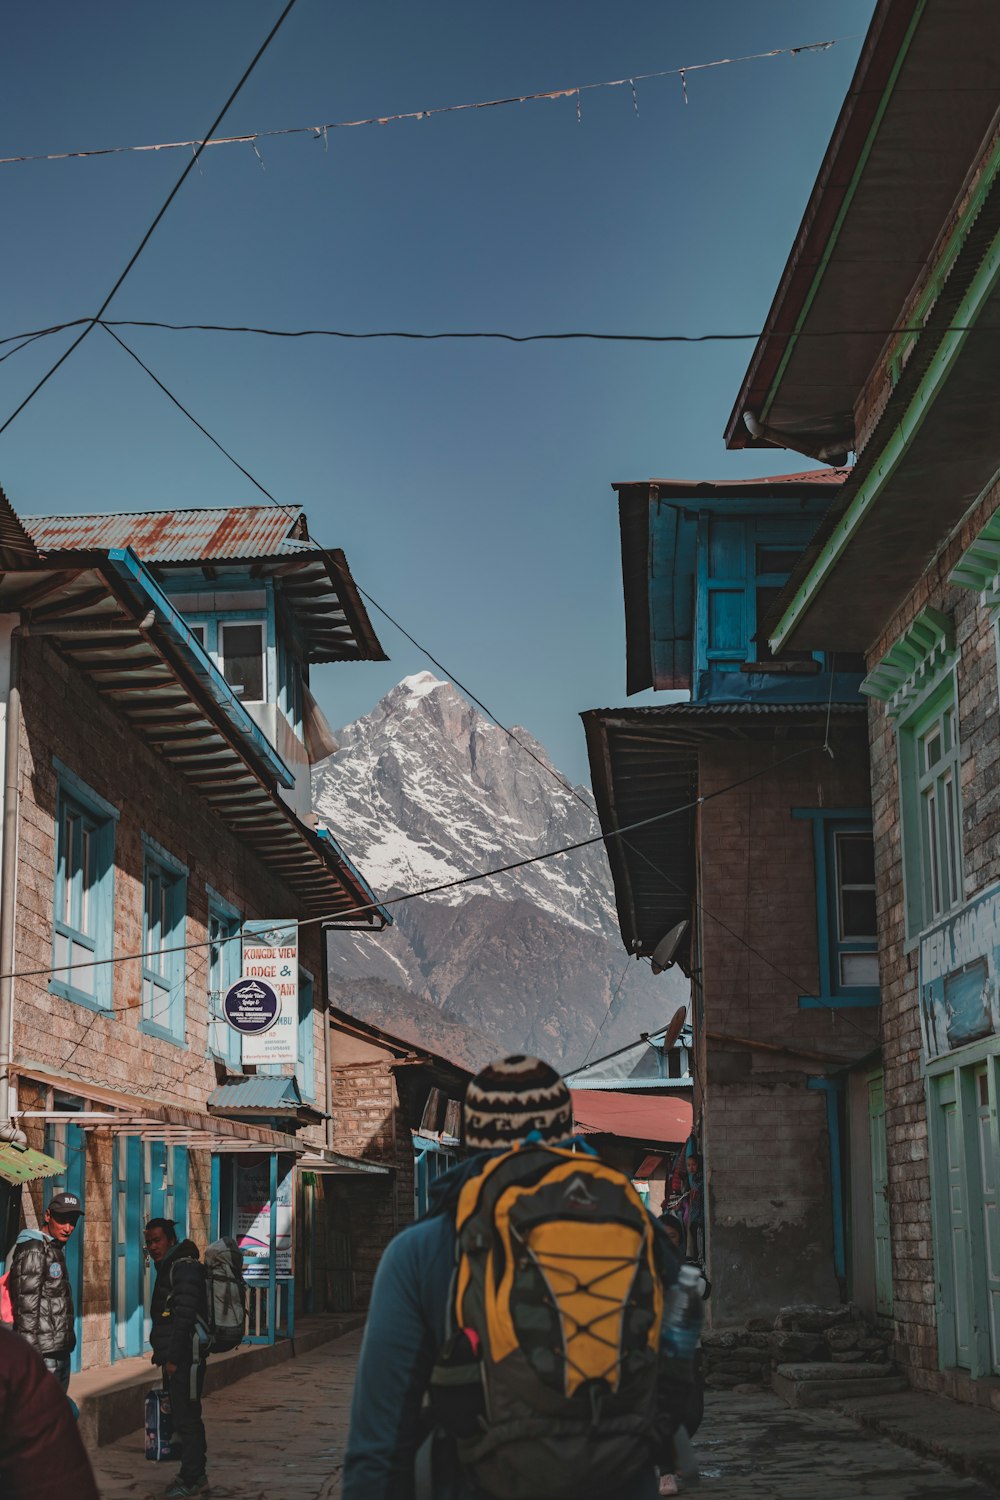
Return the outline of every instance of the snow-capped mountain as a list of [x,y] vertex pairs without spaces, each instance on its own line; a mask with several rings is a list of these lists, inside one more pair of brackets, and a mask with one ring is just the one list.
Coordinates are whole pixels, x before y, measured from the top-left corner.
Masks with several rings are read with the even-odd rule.
[[[408,1033],[401,989],[433,1003],[446,1023],[463,1022],[478,1034],[470,1045],[481,1051],[484,1037],[497,1048],[532,1048],[565,1065],[580,1062],[606,1013],[625,965],[603,844],[598,843],[485,880],[393,907],[395,926],[379,936],[341,933],[330,938],[330,986],[345,1008],[360,1004],[361,988],[351,986],[352,978],[381,982],[384,1002],[376,1021],[428,1044],[426,1006],[414,1006]],[[426,672],[404,679],[366,716],[336,733],[341,749],[314,774],[314,804],[380,897],[427,888],[593,837],[600,829],[588,789],[569,787],[557,776],[542,746],[520,727],[513,731],[520,745],[472,708],[453,686]],[[603,1052],[664,1024],[686,996],[686,983],[676,970],[655,978],[645,964],[630,965],[595,1051]]]

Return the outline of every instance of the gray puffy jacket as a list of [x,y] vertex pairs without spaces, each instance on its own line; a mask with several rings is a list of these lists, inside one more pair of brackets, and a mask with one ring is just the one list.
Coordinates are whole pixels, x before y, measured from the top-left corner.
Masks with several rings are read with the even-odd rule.
[[14,1330],[23,1337],[43,1356],[71,1352],[76,1344],[73,1299],[62,1248],[56,1241],[36,1230],[25,1230],[18,1237],[11,1260],[8,1288],[14,1313]]

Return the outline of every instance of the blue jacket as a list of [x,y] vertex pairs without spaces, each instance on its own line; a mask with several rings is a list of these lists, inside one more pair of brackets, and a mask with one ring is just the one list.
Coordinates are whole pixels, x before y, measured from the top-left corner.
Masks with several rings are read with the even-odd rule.
[[[433,1183],[430,1215],[401,1232],[386,1248],[376,1274],[354,1389],[341,1500],[413,1500],[415,1489],[415,1458],[422,1439],[421,1407],[433,1364],[446,1335],[447,1307],[455,1256],[454,1210],[461,1186],[483,1164],[481,1155],[457,1166]],[[461,1470],[445,1475],[435,1468],[434,1500],[483,1500],[482,1493]],[[653,1500],[659,1489],[652,1469],[648,1480],[603,1500]]]

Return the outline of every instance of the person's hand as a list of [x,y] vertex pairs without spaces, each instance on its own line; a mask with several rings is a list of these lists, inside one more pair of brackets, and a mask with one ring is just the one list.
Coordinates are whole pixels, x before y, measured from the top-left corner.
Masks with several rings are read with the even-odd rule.
[[168,1376],[173,1376],[177,1370],[177,1364],[170,1362],[165,1362],[163,1367],[165,1372]]

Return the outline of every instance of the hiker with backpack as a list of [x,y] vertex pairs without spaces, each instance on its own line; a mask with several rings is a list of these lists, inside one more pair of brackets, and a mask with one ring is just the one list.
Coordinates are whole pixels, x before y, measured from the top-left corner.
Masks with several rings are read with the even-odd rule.
[[162,1369],[164,1389],[168,1390],[174,1434],[181,1446],[180,1472],[164,1493],[168,1497],[182,1497],[200,1494],[207,1490],[207,1447],[201,1400],[206,1368],[206,1341],[203,1336],[208,1320],[206,1278],[196,1245],[189,1238],[178,1242],[174,1222],[164,1218],[150,1219],[144,1231],[145,1248],[157,1271],[150,1304],[152,1363]]
[[247,1291],[242,1272],[243,1258],[235,1240],[226,1236],[207,1245],[202,1261],[196,1246],[189,1238],[178,1243],[174,1221],[156,1217],[147,1223],[144,1234],[145,1248],[157,1271],[150,1304],[152,1363],[163,1369],[163,1386],[168,1394],[173,1432],[181,1447],[181,1472],[165,1491],[165,1497],[184,1497],[207,1491],[207,1444],[201,1404],[208,1354],[232,1351],[243,1341],[247,1315]]
[[656,1467],[690,1387],[690,1363],[662,1357],[664,1302],[678,1278],[678,1263],[662,1229],[647,1211],[631,1183],[574,1140],[570,1091],[555,1070],[535,1057],[515,1055],[488,1066],[468,1086],[464,1107],[465,1145],[476,1154],[435,1181],[430,1214],[391,1241],[377,1271],[358,1368],[344,1468],[342,1500],[647,1500],[658,1495]]

